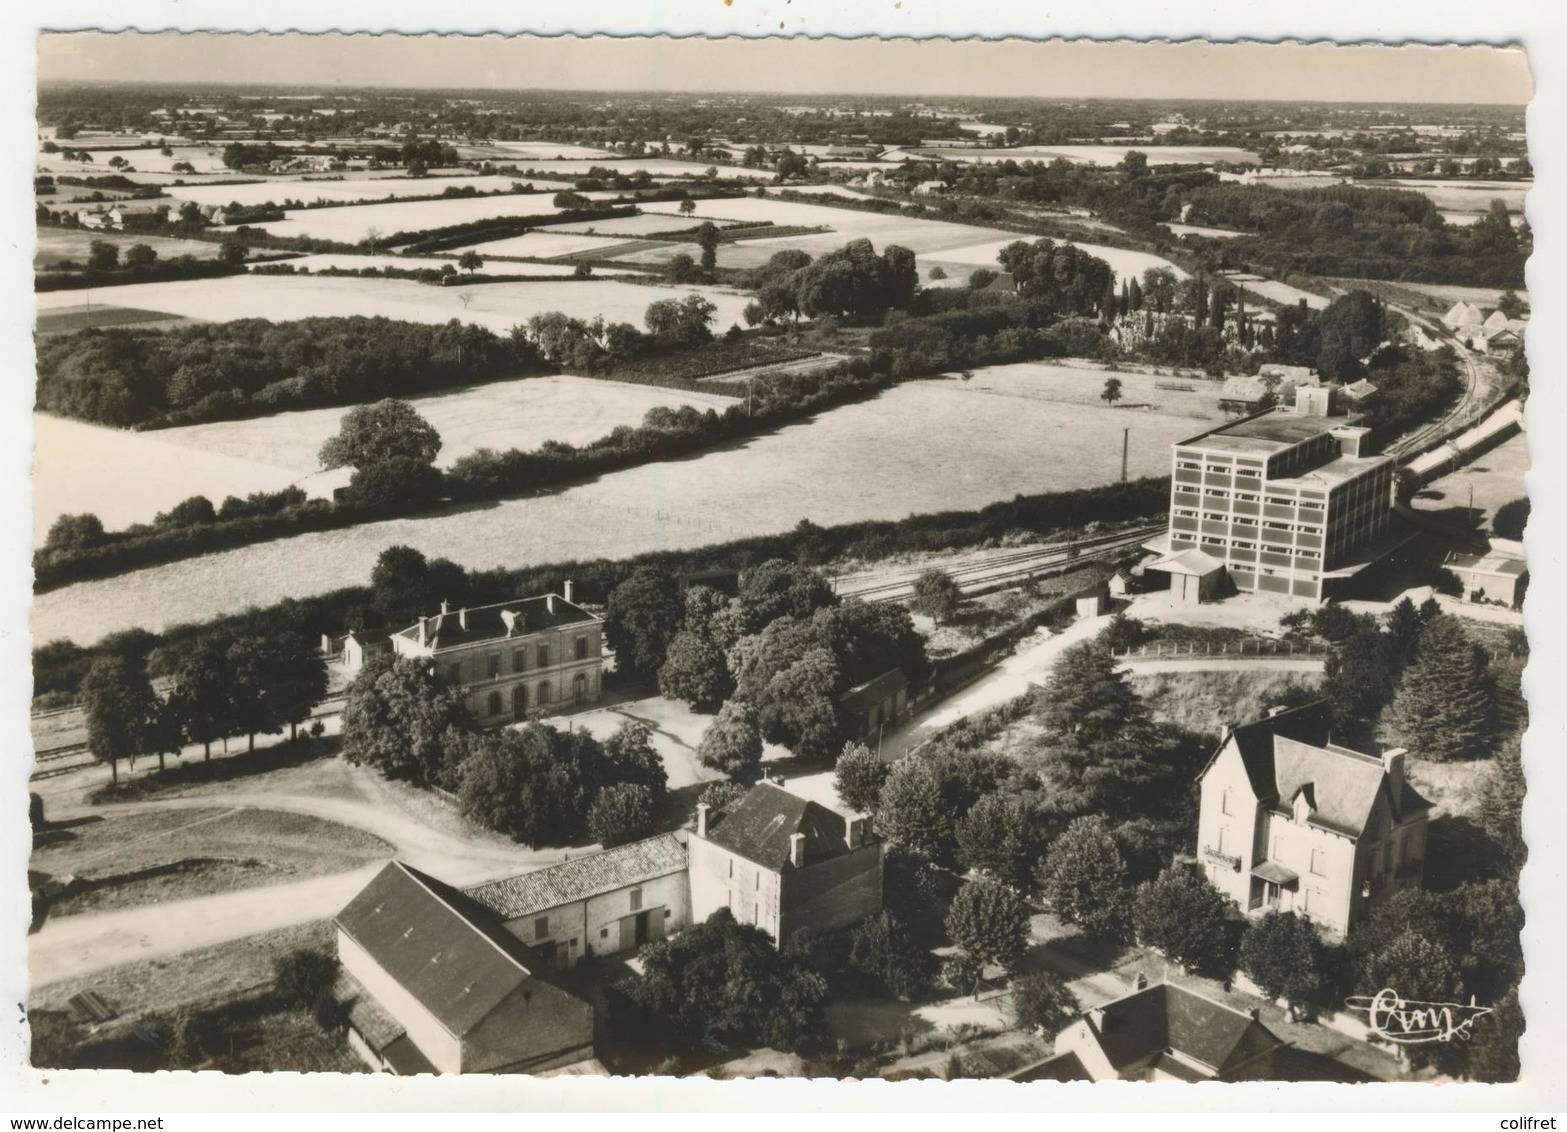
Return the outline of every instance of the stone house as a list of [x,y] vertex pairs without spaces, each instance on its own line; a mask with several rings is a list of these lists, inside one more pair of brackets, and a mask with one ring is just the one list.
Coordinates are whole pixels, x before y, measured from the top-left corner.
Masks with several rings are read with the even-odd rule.
[[1341,937],[1399,890],[1422,887],[1428,815],[1432,805],[1405,780],[1406,751],[1399,749],[1372,756],[1331,742],[1331,715],[1325,701],[1292,710],[1280,710],[1229,732],[1202,774],[1197,856],[1210,881],[1248,916],[1273,910],[1298,912],[1333,937]]
[[802,927],[825,932],[853,925],[881,910],[884,844],[873,834],[869,817],[839,813],[789,792],[765,778],[726,810],[713,811],[699,803],[696,829],[687,843],[692,921],[701,922],[720,908],[728,908],[738,922],[762,927],[780,944]]
[[491,911],[509,933],[530,946],[547,966],[569,968],[588,955],[611,955],[629,951],[683,929],[690,918],[686,847],[674,834],[665,834],[580,857],[545,869],[467,889],[465,894]]
[[563,593],[452,611],[444,601],[440,612],[390,636],[393,649],[398,656],[431,659],[438,677],[462,691],[475,721],[487,726],[522,720],[535,712],[556,713],[596,702],[601,696],[603,619],[575,604],[570,581]]

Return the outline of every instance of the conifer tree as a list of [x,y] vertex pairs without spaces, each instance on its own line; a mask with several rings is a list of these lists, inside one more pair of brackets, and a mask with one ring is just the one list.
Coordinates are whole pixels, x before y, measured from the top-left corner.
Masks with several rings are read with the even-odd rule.
[[1434,616],[1422,630],[1417,656],[1404,672],[1393,700],[1384,714],[1384,726],[1417,756],[1437,761],[1472,759],[1487,755],[1498,730],[1495,689],[1487,654],[1450,615]]

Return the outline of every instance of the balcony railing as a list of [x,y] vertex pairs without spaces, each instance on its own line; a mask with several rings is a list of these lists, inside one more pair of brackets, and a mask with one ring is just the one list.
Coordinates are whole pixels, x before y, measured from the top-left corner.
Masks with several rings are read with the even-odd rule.
[[1226,853],[1211,847],[1203,847],[1202,856],[1207,860],[1226,865],[1234,871],[1239,872],[1242,864],[1240,857]]

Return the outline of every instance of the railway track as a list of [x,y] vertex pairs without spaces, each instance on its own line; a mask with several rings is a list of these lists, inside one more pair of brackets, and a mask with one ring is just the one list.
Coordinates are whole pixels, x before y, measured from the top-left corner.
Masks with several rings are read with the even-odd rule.
[[[1165,529],[1162,524],[1123,532],[965,562],[945,571],[965,593],[981,588],[1026,579],[1038,571],[1136,545]],[[855,597],[868,602],[898,601],[911,595],[915,581],[924,568],[864,579],[842,578],[834,580],[834,591],[841,597]]]

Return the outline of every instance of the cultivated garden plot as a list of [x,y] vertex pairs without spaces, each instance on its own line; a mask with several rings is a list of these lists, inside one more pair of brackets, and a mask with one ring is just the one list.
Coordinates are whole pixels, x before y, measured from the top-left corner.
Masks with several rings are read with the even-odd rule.
[[[502,334],[536,314],[557,311],[586,320],[601,315],[609,322],[624,321],[642,327],[645,310],[653,302],[699,292],[717,307],[714,325],[720,331],[741,320],[749,294],[717,287],[643,285],[607,280],[588,280],[566,284],[525,282],[488,284],[468,288],[430,286],[411,281],[370,278],[245,275],[213,279],[127,285],[113,288],[116,304],[213,321],[263,317],[276,322],[313,317],[379,316],[438,325],[454,318],[480,325]],[[40,311],[81,304],[80,292],[51,292],[38,296]]]
[[[37,414],[37,490],[34,519],[35,543],[41,543],[54,519],[65,513],[94,512],[111,530],[147,520],[193,494],[205,494],[217,505],[226,495],[277,490],[294,482],[316,495],[347,482],[349,472],[318,473],[320,445],[337,432],[345,408],[336,407],[144,432],[128,432]],[[479,448],[531,450],[550,440],[583,445],[623,425],[636,426],[650,408],[689,405],[721,411],[736,400],[719,392],[697,393],[560,375],[491,383],[458,392],[411,399],[443,439],[438,464],[444,467]]]
[[291,199],[310,204],[317,201],[350,202],[384,201],[388,198],[426,197],[439,195],[447,188],[471,188],[480,193],[508,192],[519,179],[502,176],[467,176],[417,178],[385,176],[348,180],[340,176],[291,179],[270,179],[256,183],[233,185],[218,184],[170,185],[166,190],[167,195],[181,201],[189,200],[204,205],[227,205],[235,203],[245,206],[254,206]]
[[[823,525],[956,508],[974,508],[1022,493],[1093,486],[1120,478],[1123,428],[1132,428],[1130,476],[1166,473],[1170,443],[1202,431],[1201,406],[1170,393],[1160,410],[1111,409],[1096,399],[1108,373],[1022,364],[984,371],[969,383],[953,377],[906,383],[876,397],[699,458],[641,466],[547,495],[279,540],[55,590],[35,598],[33,632],[39,641],[67,636],[85,643],[132,624],[154,629],[257,604],[365,583],[380,551],[399,542],[477,569],[606,556],[615,557],[787,530],[805,517]],[[912,455],[905,438],[916,431],[923,440]]]
[[[420,232],[499,217],[553,215],[565,211],[553,203],[554,193],[544,193],[358,205],[292,212],[284,220],[257,224],[250,226],[280,236],[325,239],[346,243],[358,243],[377,235],[387,238],[398,232]],[[594,201],[614,200],[623,194],[608,191],[580,194]]]

